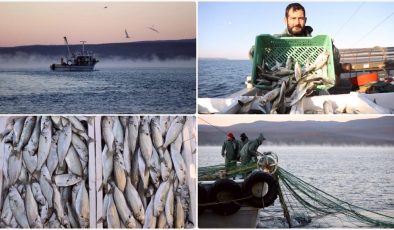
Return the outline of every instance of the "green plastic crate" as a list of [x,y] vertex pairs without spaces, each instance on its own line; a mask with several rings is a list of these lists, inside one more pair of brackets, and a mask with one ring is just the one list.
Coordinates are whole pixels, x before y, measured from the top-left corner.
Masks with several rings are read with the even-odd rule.
[[[285,64],[289,56],[293,57],[294,62],[297,61],[303,66],[306,62],[313,63],[316,59],[318,55],[326,49],[330,53],[327,69],[327,77],[335,83],[335,77],[332,42],[330,37],[326,35],[318,35],[314,37],[283,37],[281,38],[270,35],[263,34],[256,37],[252,74],[252,84],[256,87],[262,89],[270,89],[270,86],[264,85],[257,85],[256,82],[257,73],[256,66],[261,65],[263,58],[269,68],[275,66],[276,61]],[[324,85],[319,85],[316,89],[323,90],[331,88],[333,85],[328,86]]]

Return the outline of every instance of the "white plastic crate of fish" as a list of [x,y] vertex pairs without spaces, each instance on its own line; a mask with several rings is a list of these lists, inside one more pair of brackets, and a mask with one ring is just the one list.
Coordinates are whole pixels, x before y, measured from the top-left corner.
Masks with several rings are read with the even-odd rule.
[[112,117],[107,116],[101,118],[101,128],[101,135],[102,141],[96,149],[102,149],[100,160],[96,158],[97,170],[102,166],[102,177],[98,173],[98,211],[97,215],[98,221],[98,227],[115,228],[191,228],[196,227],[196,178],[195,155],[196,151],[195,116],[168,116],[150,117],[128,116]]
[[3,130],[0,135],[0,160],[2,167],[0,171],[0,200],[1,214],[0,227],[13,228],[79,228],[96,227],[91,225],[93,219],[91,217],[90,206],[95,206],[95,195],[89,194],[89,187],[94,187],[94,172],[90,173],[94,167],[89,160],[94,152],[91,136],[92,132],[88,132],[88,125],[92,130],[93,126],[88,124],[89,118],[85,117],[35,116],[21,117],[8,117],[2,116],[0,120],[0,126]]

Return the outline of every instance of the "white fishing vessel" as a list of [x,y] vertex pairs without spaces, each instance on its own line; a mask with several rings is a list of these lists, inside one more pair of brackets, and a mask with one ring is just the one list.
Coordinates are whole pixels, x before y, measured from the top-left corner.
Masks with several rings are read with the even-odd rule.
[[64,60],[63,56],[61,59],[61,63],[59,64],[54,64],[50,65],[50,69],[54,71],[93,71],[95,65],[100,61],[95,57],[94,57],[93,53],[85,50],[84,45],[87,41],[81,41],[82,45],[82,49],[81,52],[72,53],[68,44],[67,37],[64,37],[65,44],[67,48],[68,51],[67,56]]

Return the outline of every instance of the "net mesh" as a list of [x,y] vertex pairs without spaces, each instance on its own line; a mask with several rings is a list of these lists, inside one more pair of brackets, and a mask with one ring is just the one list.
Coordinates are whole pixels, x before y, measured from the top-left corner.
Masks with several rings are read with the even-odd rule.
[[[284,169],[279,167],[274,176],[279,180],[279,182],[282,192],[291,217],[292,226],[308,225],[312,219],[318,219],[329,215],[339,220],[342,226],[352,226],[361,227],[366,226],[392,228],[394,227],[394,217],[363,208],[349,203],[331,195],[308,183],[297,177]],[[198,172],[199,181],[214,180],[222,178],[232,178],[241,177],[248,174],[257,168],[257,163],[251,163],[244,166],[235,166],[227,167],[223,164],[199,168]]]

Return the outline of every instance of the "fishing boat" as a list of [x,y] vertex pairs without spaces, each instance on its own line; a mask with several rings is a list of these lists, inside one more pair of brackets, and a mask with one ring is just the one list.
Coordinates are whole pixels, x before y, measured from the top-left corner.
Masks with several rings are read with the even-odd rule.
[[77,71],[75,72],[84,71],[93,71],[95,65],[100,61],[95,57],[94,57],[93,53],[85,50],[84,46],[86,42],[87,41],[81,41],[82,45],[82,50],[79,52],[74,52],[76,53],[71,52],[67,39],[67,37],[64,37],[65,44],[68,52],[65,60],[62,56],[60,64],[54,64],[50,65],[50,69],[54,71]]
[[199,204],[199,228],[255,228],[256,226],[259,209],[272,206],[278,197],[282,201],[280,188],[274,175],[278,168],[278,156],[272,152],[267,152],[259,155],[257,162],[252,162],[246,165],[238,165],[234,167],[224,169],[222,165],[203,167],[199,168],[198,200]]

